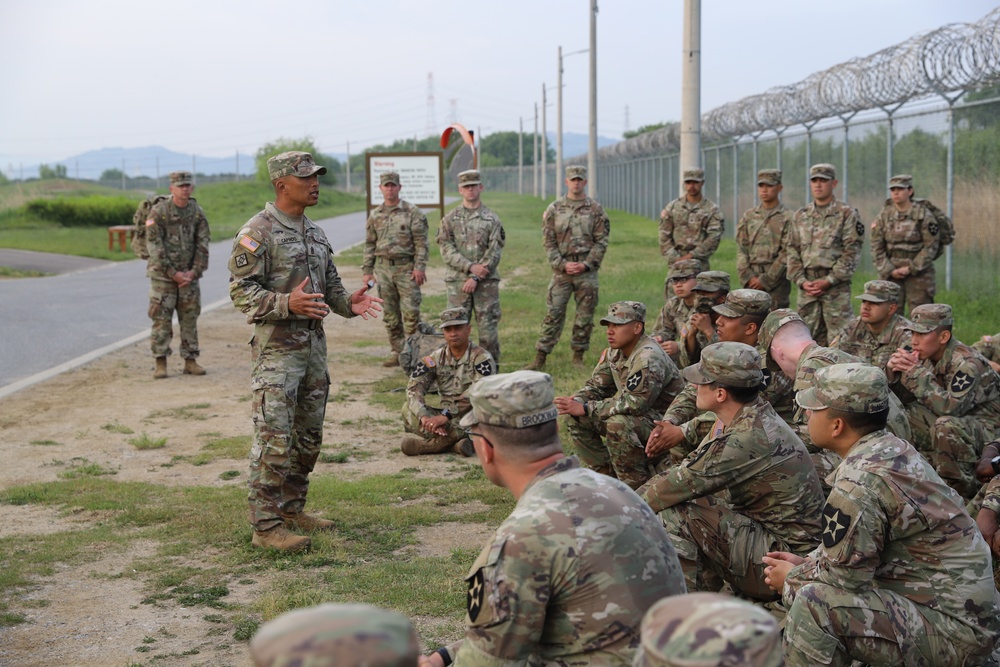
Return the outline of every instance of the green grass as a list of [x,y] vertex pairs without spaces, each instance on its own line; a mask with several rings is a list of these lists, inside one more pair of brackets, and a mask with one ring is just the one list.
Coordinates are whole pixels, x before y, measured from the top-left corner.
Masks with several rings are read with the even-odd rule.
[[151,437],[144,431],[142,434],[128,439],[128,443],[130,444],[139,450],[144,450],[159,449],[165,447],[168,439],[164,437],[157,438]]

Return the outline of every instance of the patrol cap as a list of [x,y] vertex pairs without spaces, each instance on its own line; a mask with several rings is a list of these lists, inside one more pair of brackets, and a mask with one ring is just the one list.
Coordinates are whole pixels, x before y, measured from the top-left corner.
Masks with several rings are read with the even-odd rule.
[[720,594],[703,592],[667,597],[654,604],[646,613],[641,624],[641,643],[633,663],[634,667],[779,667],[783,664],[781,631],[775,618],[764,609],[734,597]]
[[692,278],[697,276],[701,271],[702,264],[700,260],[695,259],[677,260],[672,264],[668,275],[668,279],[681,278]]
[[472,169],[461,172],[458,175],[458,179],[459,187],[473,185],[481,185],[481,178],[479,170]]
[[763,380],[763,372],[761,368],[761,356],[756,349],[743,343],[733,342],[720,342],[705,346],[698,363],[684,368],[682,374],[685,379],[695,384],[702,385],[716,382],[731,387],[750,388],[759,386]]
[[758,171],[757,178],[757,184],[776,185],[782,184],[782,170],[778,169],[762,169]]
[[758,337],[758,349],[761,355],[765,357],[768,361],[769,367],[773,368],[769,351],[771,343],[778,330],[783,326],[794,321],[804,322],[801,317],[796,311],[787,308],[774,310],[767,315],[761,325]]
[[271,157],[267,162],[269,177],[272,182],[282,177],[292,175],[301,178],[305,178],[317,173],[323,175],[327,173],[327,168],[315,164],[313,157],[310,153],[299,151],[288,151]]
[[398,173],[394,171],[384,172],[380,174],[380,185],[391,184],[389,183],[399,185],[400,183],[400,178]]
[[682,177],[684,182],[694,181],[695,182],[704,182],[704,171],[702,168],[690,167],[683,170],[683,175]]
[[170,185],[182,185],[193,184],[194,178],[192,173],[188,171],[176,171],[170,173]]
[[889,408],[889,393],[887,377],[881,369],[864,363],[848,363],[828,366],[817,370],[813,376],[812,386],[796,393],[796,402],[800,407],[810,410],[823,410],[829,408],[851,413],[872,414],[884,411]]
[[697,282],[692,291],[708,292],[727,291],[730,289],[731,278],[729,273],[721,271],[703,271],[697,275]]
[[468,324],[470,320],[467,309],[463,307],[455,307],[444,310],[440,315],[441,323],[441,327],[445,327],[459,325]]
[[414,667],[418,664],[419,646],[411,622],[401,614],[367,605],[355,604],[327,604],[291,611],[263,625],[251,641],[251,654],[256,667],[283,667],[289,665],[308,665],[312,667],[374,666],[383,667]]
[[714,312],[729,318],[736,318],[748,315],[765,315],[770,311],[771,298],[769,294],[760,290],[748,289],[738,289],[728,293],[725,302],[713,307]]
[[854,298],[875,303],[898,303],[901,292],[900,285],[891,281],[879,280],[873,280],[865,283],[864,288],[864,293]]
[[899,188],[912,188],[912,183],[913,177],[908,174],[901,174],[890,177],[888,188],[890,189]]
[[910,315],[911,324],[905,328],[911,332],[924,333],[929,333],[939,327],[953,325],[954,323],[953,315],[951,306],[946,304],[925,304],[912,309]]
[[557,420],[558,412],[554,404],[554,385],[550,375],[536,371],[520,370],[514,372],[485,377],[473,384],[466,393],[473,409],[463,417],[460,423],[461,428],[468,428],[480,423],[511,428],[523,428]]
[[606,316],[600,320],[600,325],[605,326],[611,324],[625,324],[631,322],[645,322],[646,307],[643,303],[634,301],[618,301],[610,305]]
[[827,163],[821,163],[812,166],[810,170],[810,180],[814,178],[819,178],[827,180],[832,180],[836,179],[836,171],[834,165]]
[[565,174],[567,180],[580,179],[587,180],[587,167],[580,165],[571,165],[566,167]]

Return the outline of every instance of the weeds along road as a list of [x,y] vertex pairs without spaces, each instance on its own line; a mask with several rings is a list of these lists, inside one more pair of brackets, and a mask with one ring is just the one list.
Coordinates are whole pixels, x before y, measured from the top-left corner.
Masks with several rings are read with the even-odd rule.
[[[87,362],[96,357],[148,337],[150,324],[147,314],[149,282],[145,275],[146,261],[136,259],[53,276],[0,281],[0,397]],[[213,241],[210,247],[209,269],[200,281],[203,312],[221,306],[231,307],[228,295],[228,261],[232,246],[232,238]],[[317,221],[326,233],[335,252],[363,241],[366,216],[364,211]],[[173,347],[176,355],[179,334],[175,316]]]

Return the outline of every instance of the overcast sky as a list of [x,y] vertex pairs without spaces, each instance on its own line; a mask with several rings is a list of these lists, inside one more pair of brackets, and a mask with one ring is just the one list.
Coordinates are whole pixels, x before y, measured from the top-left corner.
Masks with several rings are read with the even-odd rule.
[[[520,117],[529,132],[543,83],[551,87],[548,129],[554,132],[558,45],[567,53],[587,48],[589,41],[589,0],[405,0],[334,0],[306,3],[252,0],[173,0],[164,3],[141,0],[4,0],[0,5],[0,171],[18,163],[54,162],[91,149],[159,145],[175,151],[211,156],[253,153],[263,143],[281,137],[311,136],[323,152],[342,153],[350,141],[353,154],[369,145],[427,133],[429,119],[438,134],[456,112],[458,121],[486,133],[517,129]],[[869,54],[948,23],[977,21],[996,5],[986,0],[843,0],[839,2],[704,0],[702,7],[702,111],[803,78],[851,58]],[[600,135],[617,138],[628,127],[679,119],[683,0],[600,0],[598,20],[598,126]],[[567,132],[587,133],[587,54],[564,58],[564,127]],[[433,117],[428,112],[428,73],[433,73]]]

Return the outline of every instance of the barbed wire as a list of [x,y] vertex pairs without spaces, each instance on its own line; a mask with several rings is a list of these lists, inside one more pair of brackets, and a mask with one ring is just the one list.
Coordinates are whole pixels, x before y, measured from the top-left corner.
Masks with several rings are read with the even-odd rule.
[[[733,138],[800,125],[809,126],[827,118],[846,117],[869,109],[882,109],[890,113],[898,106],[915,99],[932,95],[945,95],[1000,81],[1000,11],[999,7],[975,23],[951,24],[916,35],[905,41],[865,57],[855,58],[814,74],[795,84],[772,88],[761,94],[743,98],[709,111],[702,118],[703,136],[707,139]],[[599,151],[602,160],[660,154],[679,149],[678,125],[672,125],[622,141]]]

